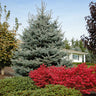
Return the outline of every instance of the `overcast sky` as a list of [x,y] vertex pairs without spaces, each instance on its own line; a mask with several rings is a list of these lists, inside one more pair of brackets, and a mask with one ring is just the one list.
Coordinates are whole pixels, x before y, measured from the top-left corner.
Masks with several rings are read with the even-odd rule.
[[[91,1],[96,2],[96,0],[43,0],[46,4],[47,5],[46,8],[47,10],[51,10],[52,8],[52,18],[55,19],[58,17],[59,17],[58,22],[59,20],[59,24],[60,22],[62,26],[62,32],[65,32],[64,38],[65,37],[70,40],[71,38],[80,39],[80,36],[84,34],[87,35],[88,35],[88,33],[86,29],[86,23],[84,17],[90,15],[89,6],[89,4]],[[27,25],[28,27],[28,13],[30,13],[36,15],[37,13],[36,6],[41,7],[41,0],[0,0],[2,6],[6,5],[8,10],[12,11],[11,12],[10,20],[9,21],[11,26],[14,25],[14,20],[16,16],[21,24],[22,22],[22,24],[19,28],[18,33],[20,33],[21,34],[24,28],[26,28]]]

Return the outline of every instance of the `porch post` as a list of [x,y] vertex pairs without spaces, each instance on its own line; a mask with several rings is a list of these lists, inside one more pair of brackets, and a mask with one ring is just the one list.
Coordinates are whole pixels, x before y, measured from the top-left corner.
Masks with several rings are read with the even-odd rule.
[[85,53],[84,55],[84,62],[86,62]]

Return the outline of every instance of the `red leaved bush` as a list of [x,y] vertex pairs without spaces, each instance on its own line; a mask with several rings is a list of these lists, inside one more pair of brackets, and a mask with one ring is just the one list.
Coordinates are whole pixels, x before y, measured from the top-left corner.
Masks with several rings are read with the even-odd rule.
[[84,94],[90,94],[91,91],[95,91],[96,93],[96,66],[92,67],[90,67],[88,68],[86,64],[82,63],[84,64],[81,64],[76,67],[70,68],[66,68],[65,66],[57,67],[54,66],[46,67],[44,64],[40,66],[41,67],[35,70],[31,71],[30,70],[29,77],[32,78],[33,81],[35,81],[35,84],[41,87],[45,87],[45,85],[50,84],[56,84],[65,85],[63,86],[74,88],[79,90]]

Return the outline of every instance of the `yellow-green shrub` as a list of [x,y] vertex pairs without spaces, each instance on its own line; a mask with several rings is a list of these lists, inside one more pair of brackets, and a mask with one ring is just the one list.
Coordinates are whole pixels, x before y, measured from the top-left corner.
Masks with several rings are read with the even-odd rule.
[[28,90],[13,92],[8,94],[8,96],[82,96],[80,92],[80,91],[74,89],[68,88],[62,85],[46,85],[46,87],[44,88],[39,89],[35,90]]
[[38,87],[35,85],[34,86],[34,81],[33,81],[28,77],[15,77],[11,78],[8,78],[0,80],[0,96],[7,96],[8,93],[16,91],[14,92],[18,91],[29,90],[34,90],[40,88]]

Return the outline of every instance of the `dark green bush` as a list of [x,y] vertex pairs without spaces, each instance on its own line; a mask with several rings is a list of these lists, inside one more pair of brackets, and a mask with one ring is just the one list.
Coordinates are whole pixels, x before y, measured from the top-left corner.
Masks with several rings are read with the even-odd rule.
[[8,93],[16,91],[14,92],[18,91],[22,90],[20,91],[27,90],[34,90],[40,88],[38,87],[35,85],[34,86],[34,81],[33,81],[28,77],[15,77],[11,78],[8,78],[0,80],[0,96],[7,96]]
[[76,65],[81,64],[83,63],[79,62],[81,63],[76,62],[71,63]]
[[[94,65],[94,63],[86,62],[86,65],[91,65],[89,66]],[[73,64],[78,65],[79,64],[83,64],[80,62],[81,63],[75,62],[73,62]]]
[[8,96],[82,96],[82,93],[81,95],[80,91],[74,89],[68,88],[64,87],[66,86],[60,85],[48,85],[44,88],[43,88],[35,90],[27,90],[15,92],[9,93]]
[[89,66],[94,65],[94,63],[86,62],[86,65],[91,65]]

